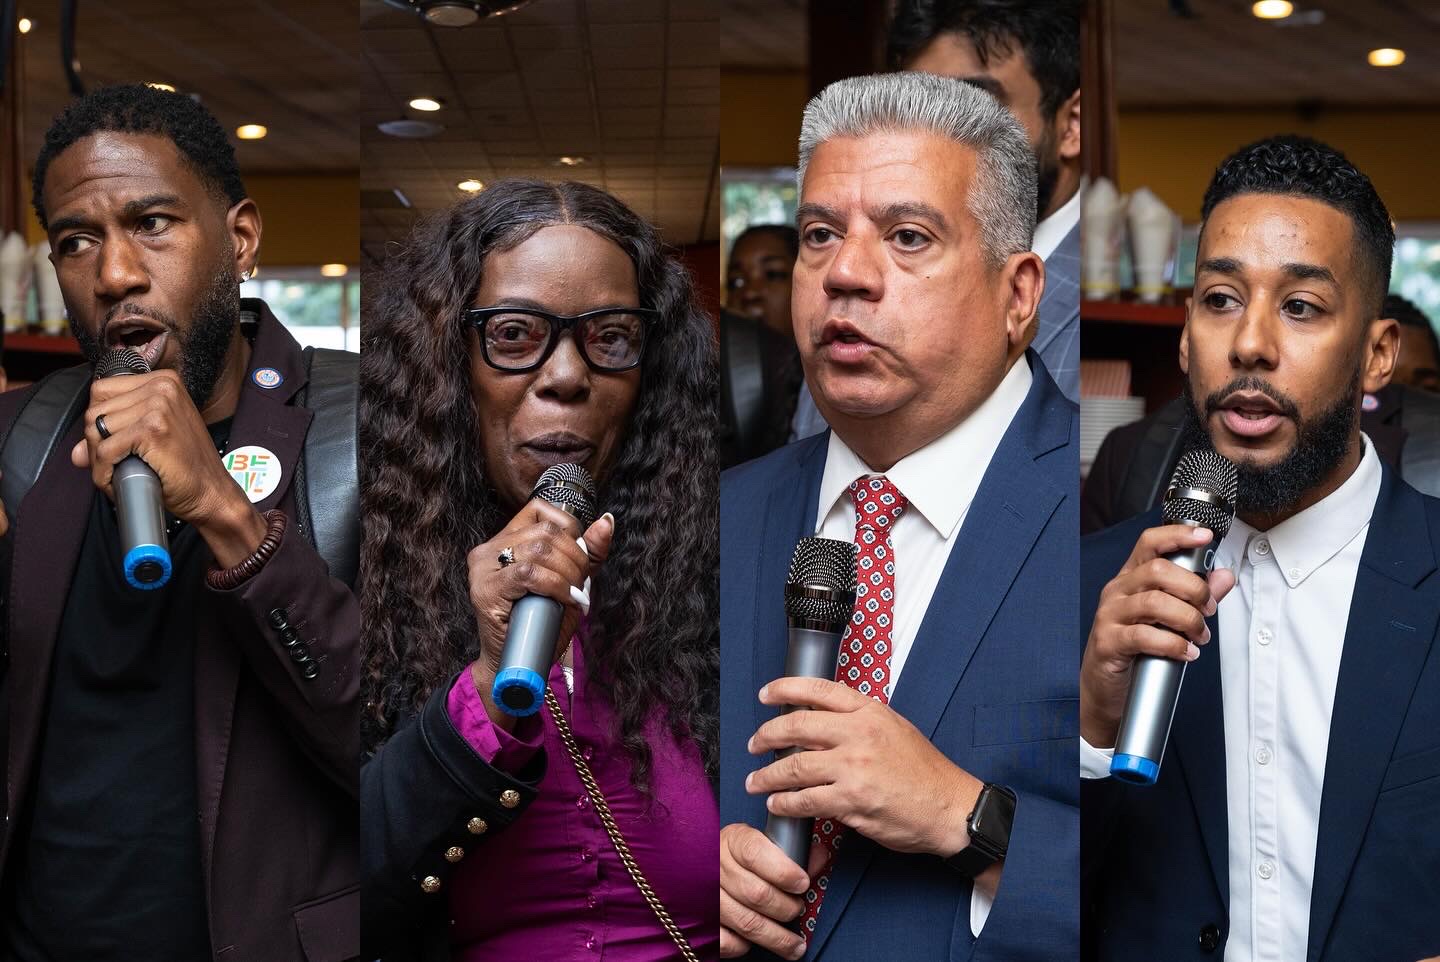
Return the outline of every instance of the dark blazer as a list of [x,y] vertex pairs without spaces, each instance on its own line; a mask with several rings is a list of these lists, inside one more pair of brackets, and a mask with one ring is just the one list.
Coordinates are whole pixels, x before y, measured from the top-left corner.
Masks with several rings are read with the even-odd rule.
[[[1076,623],[1078,415],[1030,352],[1033,385],[995,453],[965,519],[890,704],[958,765],[980,779],[1004,784],[1017,792],[1018,806],[1009,852],[994,907],[978,941],[969,932],[970,881],[935,857],[891,852],[859,836],[848,839],[839,854],[806,959],[1045,960],[1073,957],[1078,943],[1077,652],[1063,640]],[[829,434],[821,434],[721,475],[721,822],[765,826],[764,798],[744,792],[743,775],[764,763],[745,750],[746,739],[775,712],[756,700],[761,685],[783,674],[787,643],[781,592],[796,541],[813,533]]]
[[[1337,682],[1322,795],[1306,962],[1411,962],[1440,953],[1440,836],[1434,825],[1440,810],[1440,645],[1435,644],[1440,613],[1440,501],[1419,494],[1383,466],[1383,479],[1358,571]],[[1153,787],[1135,787],[1106,778],[1082,783],[1085,939],[1092,958],[1107,960],[1221,958],[1228,933],[1228,826],[1218,624],[1211,618],[1212,643],[1189,665],[1159,780]],[[1082,541],[1082,645],[1104,585],[1119,570],[1142,530],[1160,522],[1154,510]]]
[[[448,883],[455,867],[443,855],[452,845],[471,851],[482,837],[506,829],[534,800],[548,764],[545,750],[538,751],[524,771],[513,776],[485,762],[454,727],[446,703],[454,678],[432,693],[419,715],[400,728],[363,767],[361,813],[364,848],[363,950],[365,958],[396,962],[444,962],[450,958]],[[439,885],[426,892],[421,882],[432,877]],[[514,791],[512,804],[501,803],[505,791]]]
[[[357,834],[359,610],[351,590],[329,577],[324,563],[297,527],[292,480],[312,414],[291,402],[306,380],[300,347],[267,309],[261,309],[250,368],[272,367],[284,380],[269,391],[246,379],[230,433],[230,448],[256,443],[273,451],[286,469],[279,488],[255,507],[263,511],[279,506],[291,520],[280,547],[258,574],[233,591],[218,592],[199,583],[195,664],[196,764],[203,876],[213,951],[223,962],[337,962],[358,956],[359,911]],[[8,610],[9,663],[0,691],[0,715],[8,728],[4,827],[0,839],[0,872],[5,865],[29,790],[44,720],[53,648],[88,517],[93,488],[89,471],[72,467],[68,453],[84,432],[78,419],[55,450],[21,505],[8,505],[13,543]],[[296,632],[320,669],[312,680],[290,659],[278,623]],[[9,424],[33,391],[0,394],[0,424]]]

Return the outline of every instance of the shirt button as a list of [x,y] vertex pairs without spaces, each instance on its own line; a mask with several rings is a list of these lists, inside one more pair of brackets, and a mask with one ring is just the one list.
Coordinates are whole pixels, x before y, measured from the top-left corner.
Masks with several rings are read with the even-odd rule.
[[590,862],[594,857],[593,853],[588,849],[583,849],[580,854],[581,862]]
[[1257,633],[1256,638],[1259,644],[1263,646],[1269,645],[1273,637],[1273,636],[1269,629],[1263,628],[1260,628]]
[[577,809],[584,810],[587,804],[587,799],[584,795],[577,797],[575,805],[576,804]]
[[1268,540],[1262,539],[1256,543],[1255,548],[1256,553],[1261,556],[1268,556],[1270,552],[1270,547]]
[[1293,567],[1288,570],[1288,577],[1293,580],[1297,580],[1302,577],[1303,572],[1300,568]]
[[1268,747],[1262,746],[1257,749],[1255,756],[1257,762],[1261,765],[1266,765],[1271,761],[1272,755]]
[[587,896],[586,902],[587,908],[593,909],[597,907],[598,903],[598,899],[592,894]]
[[596,947],[597,943],[596,939],[592,935],[586,939],[585,948],[593,951]]
[[582,756],[587,762],[593,758],[593,748],[587,745],[582,752]]
[[1274,875],[1274,866],[1270,861],[1266,860],[1261,862],[1257,868],[1257,872],[1260,878],[1264,880],[1269,880]]

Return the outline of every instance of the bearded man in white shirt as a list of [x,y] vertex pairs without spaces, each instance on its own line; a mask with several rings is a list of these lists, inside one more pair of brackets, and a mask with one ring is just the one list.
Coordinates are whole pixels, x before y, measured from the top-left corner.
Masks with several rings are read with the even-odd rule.
[[[1217,956],[1229,962],[1272,960],[1411,962],[1440,950],[1440,837],[1433,825],[1440,808],[1440,571],[1440,501],[1420,495],[1383,466],[1357,424],[1363,396],[1389,382],[1398,354],[1398,324],[1381,316],[1395,238],[1389,215],[1369,180],[1334,149],[1305,137],[1275,137],[1243,148],[1220,165],[1205,196],[1196,274],[1178,357],[1186,379],[1187,446],[1215,449],[1239,467],[1238,516],[1216,549],[1216,569],[1205,579],[1164,560],[1164,554],[1211,541],[1211,531],[1161,524],[1154,510],[1082,541],[1082,625],[1090,625],[1081,671],[1082,864],[1087,957],[1103,961]],[[1159,778],[1152,787],[1128,784],[1106,776],[1136,656],[1144,653],[1189,661]]]

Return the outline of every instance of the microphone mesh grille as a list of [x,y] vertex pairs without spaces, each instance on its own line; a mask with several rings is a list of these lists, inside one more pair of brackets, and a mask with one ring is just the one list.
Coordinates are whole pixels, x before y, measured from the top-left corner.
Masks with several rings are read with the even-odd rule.
[[536,481],[532,494],[560,507],[567,509],[580,521],[582,529],[588,528],[595,520],[597,496],[593,480],[585,469],[579,465],[571,463],[562,463],[547,468]]
[[149,373],[150,369],[148,364],[142,356],[131,348],[122,346],[109,350],[102,356],[95,369],[95,378],[98,379],[117,375],[142,374]]
[[1187,452],[1180,460],[1172,477],[1170,490],[1188,488],[1206,491],[1223,501],[1223,506],[1192,498],[1167,496],[1163,508],[1163,517],[1166,523],[1194,522],[1215,532],[1213,544],[1217,544],[1226,534],[1233,520],[1238,488],[1237,466],[1213,450],[1196,449]]
[[[787,617],[822,621],[843,625],[851,617],[856,587],[856,545],[852,542],[816,537],[806,537],[797,542],[787,579],[785,602]],[[804,596],[793,590],[809,587],[835,593],[834,598]]]

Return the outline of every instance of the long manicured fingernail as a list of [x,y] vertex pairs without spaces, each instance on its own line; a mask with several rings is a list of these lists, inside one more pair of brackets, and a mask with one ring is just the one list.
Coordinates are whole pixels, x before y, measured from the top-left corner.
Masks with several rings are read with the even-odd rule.
[[1187,643],[1186,660],[1192,662],[1199,657],[1199,648],[1192,643]]
[[587,614],[590,607],[590,600],[585,592],[579,588],[572,585],[570,588],[570,596]]
[[609,518],[612,529],[617,527],[616,519],[613,513],[608,511],[601,515],[601,520]]

